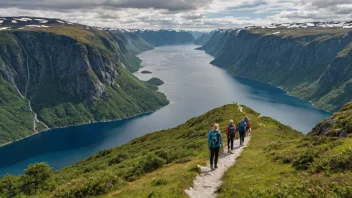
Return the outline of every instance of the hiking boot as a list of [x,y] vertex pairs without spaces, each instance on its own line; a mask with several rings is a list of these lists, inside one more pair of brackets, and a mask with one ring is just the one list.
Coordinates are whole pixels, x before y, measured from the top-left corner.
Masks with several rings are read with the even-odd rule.
[[233,152],[231,151],[228,152],[231,154],[233,154]]
[[216,164],[214,168],[217,169],[218,167]]
[[229,153],[232,151],[228,150],[228,154]]
[[213,170],[214,170],[213,165],[210,165],[210,169]]

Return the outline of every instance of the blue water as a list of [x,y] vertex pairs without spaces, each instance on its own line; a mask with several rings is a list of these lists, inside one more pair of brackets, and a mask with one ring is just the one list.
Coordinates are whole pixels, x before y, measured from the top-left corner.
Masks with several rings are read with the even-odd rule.
[[56,170],[74,164],[103,149],[117,146],[126,143],[136,137],[158,130],[174,127],[193,117],[198,116],[212,109],[225,104],[236,102],[246,105],[263,114],[274,118],[303,132],[307,132],[318,122],[331,114],[314,108],[310,103],[288,95],[283,91],[264,83],[231,76],[221,69],[208,64],[213,58],[202,51],[193,50],[198,46],[192,45],[185,45],[181,46],[175,46],[159,47],[154,50],[145,52],[139,55],[143,62],[144,70],[149,70],[153,74],[142,74],[138,72],[134,75],[143,80],[147,80],[153,77],[158,77],[166,83],[160,87],[160,91],[166,94],[172,103],[156,112],[125,120],[106,123],[99,123],[53,130],[41,133],[28,138],[0,148],[0,177],[7,173],[16,174],[21,174],[28,164],[43,161],[47,162]]

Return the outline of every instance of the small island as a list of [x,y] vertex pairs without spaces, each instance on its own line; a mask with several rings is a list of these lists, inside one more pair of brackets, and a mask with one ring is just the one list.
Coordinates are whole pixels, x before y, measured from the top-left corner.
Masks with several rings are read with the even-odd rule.
[[151,77],[151,79],[146,82],[153,85],[159,86],[164,84],[164,82],[158,78],[153,77],[152,79]]
[[147,71],[149,70],[145,70],[140,73],[145,74],[151,74],[153,72]]

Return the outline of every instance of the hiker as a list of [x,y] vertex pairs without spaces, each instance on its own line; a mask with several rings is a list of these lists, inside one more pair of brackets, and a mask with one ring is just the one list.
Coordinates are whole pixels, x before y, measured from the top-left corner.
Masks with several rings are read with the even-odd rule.
[[226,129],[227,140],[228,148],[228,153],[231,153],[232,155],[233,145],[234,140],[236,137],[236,126],[234,125],[234,121],[231,119],[229,124]]
[[219,153],[220,148],[222,145],[222,136],[220,131],[219,130],[219,124],[214,124],[213,126],[213,130],[210,130],[208,134],[208,143],[210,151],[210,167],[212,170],[218,168],[217,165]]
[[248,117],[246,115],[244,119],[245,121],[247,126],[246,127],[246,136],[249,136],[251,131],[250,125],[250,121]]
[[240,135],[240,145],[243,146],[245,135],[247,126],[245,120],[246,119],[242,119],[238,126],[238,130]]

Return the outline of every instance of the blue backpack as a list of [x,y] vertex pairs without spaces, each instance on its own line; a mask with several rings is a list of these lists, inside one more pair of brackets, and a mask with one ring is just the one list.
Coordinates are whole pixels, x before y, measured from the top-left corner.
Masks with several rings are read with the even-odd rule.
[[220,145],[220,132],[216,130],[212,130],[210,136],[210,147],[216,147]]
[[241,121],[239,125],[239,131],[242,132],[246,132],[246,126],[247,126],[245,122],[243,121],[244,122]]

